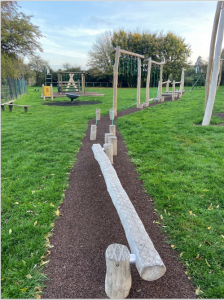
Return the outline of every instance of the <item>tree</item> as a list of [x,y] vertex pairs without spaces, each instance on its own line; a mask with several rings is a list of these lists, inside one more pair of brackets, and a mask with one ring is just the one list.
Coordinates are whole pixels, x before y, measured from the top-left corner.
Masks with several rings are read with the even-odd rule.
[[106,32],[96,37],[96,41],[93,45],[91,50],[88,53],[89,58],[87,64],[90,67],[88,71],[93,77],[100,77],[100,78],[109,76],[110,80],[112,80],[113,72],[113,68],[112,64],[113,64],[114,55],[111,51],[111,36],[110,32]]
[[30,69],[34,71],[36,75],[36,84],[37,86],[41,86],[44,82],[45,78],[44,77],[44,72],[45,68],[50,68],[48,61],[43,60],[39,55],[38,55],[31,57],[28,64]]
[[70,72],[68,71],[73,72],[81,72],[81,66],[73,65],[71,65],[71,64],[67,62],[68,63],[64,63],[63,66],[64,71]]
[[39,27],[34,25],[30,22],[31,16],[27,16],[23,13],[16,10],[20,7],[16,1],[1,1],[1,46],[2,68],[2,76],[18,77],[21,73],[21,69],[16,67],[22,64],[24,56],[33,56],[36,50],[43,51],[39,42],[37,40],[43,36],[39,30]]

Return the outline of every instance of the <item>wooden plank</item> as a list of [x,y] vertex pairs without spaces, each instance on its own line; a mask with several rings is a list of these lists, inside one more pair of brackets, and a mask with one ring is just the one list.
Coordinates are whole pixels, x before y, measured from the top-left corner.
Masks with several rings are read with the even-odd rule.
[[157,62],[153,60],[151,62],[155,64],[162,65],[163,65],[167,62]]
[[[143,55],[135,53],[122,49],[119,49],[120,53],[125,54],[132,56],[138,57],[144,59],[145,57]],[[116,48],[114,48],[111,49],[112,52],[114,52],[117,50],[115,49],[118,47],[120,48],[120,46],[118,46]]]

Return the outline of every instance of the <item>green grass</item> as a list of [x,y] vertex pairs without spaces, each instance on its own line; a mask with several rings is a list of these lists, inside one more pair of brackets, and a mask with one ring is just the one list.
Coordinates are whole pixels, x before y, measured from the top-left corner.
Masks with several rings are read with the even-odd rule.
[[[179,101],[175,102],[164,103],[158,106],[145,109],[139,112],[118,119],[116,123],[127,145],[129,155],[137,170],[147,192],[154,199],[154,206],[160,217],[159,226],[169,237],[167,242],[173,245],[186,268],[190,279],[201,290],[200,297],[205,298],[224,298],[224,160],[224,126],[198,126],[194,124],[201,124],[203,118],[204,102],[204,89],[197,91],[185,93]],[[213,112],[224,112],[224,87],[218,91]],[[211,124],[224,123],[224,120],[218,117],[212,117]]]
[[[86,101],[90,100],[103,102],[101,104],[72,107],[53,106],[41,105],[45,102],[40,98],[41,92],[34,92],[34,87],[28,88],[29,94],[22,97],[14,103],[32,105],[25,114],[23,107],[13,107],[13,111],[9,113],[8,108],[1,115],[2,122],[1,131],[1,155],[2,171],[1,176],[2,190],[1,188],[2,200],[1,208],[2,212],[1,224],[2,242],[2,273],[1,278],[2,298],[33,298],[38,293],[38,289],[43,287],[42,281],[44,277],[41,262],[47,261],[47,257],[43,258],[48,252],[49,244],[47,239],[52,232],[57,209],[64,198],[64,193],[68,186],[68,176],[76,160],[76,155],[79,149],[87,127],[88,120],[95,118],[96,108],[101,108],[101,115],[108,114],[113,102],[113,89],[87,89],[105,94],[105,97],[81,97],[80,100]],[[119,96],[118,105],[118,111],[136,104],[136,89],[122,89],[117,91]],[[55,101],[71,101],[66,97],[53,99]],[[143,88],[142,93],[143,100],[145,96]],[[46,102],[52,101],[47,98]]]
[[[10,114],[7,109],[1,114],[2,120],[1,133],[2,143],[2,175],[1,179],[2,187],[2,216],[1,220],[2,240],[2,273],[1,278],[2,298],[35,298],[43,287],[44,273],[43,268],[48,260],[47,255],[51,249],[48,238],[52,234],[57,210],[64,199],[64,193],[68,186],[68,176],[73,166],[87,127],[88,120],[95,118],[95,109],[100,107],[102,115],[108,114],[113,102],[113,89],[88,88],[87,91],[96,91],[106,95],[102,97],[83,97],[79,100],[89,100],[102,101],[102,104],[73,107],[66,107],[42,105],[43,101],[40,97],[41,92],[34,92],[33,86],[28,93],[14,103],[32,105],[25,114],[23,107],[14,107]],[[157,210],[164,212],[163,217],[167,225],[166,231],[171,235],[177,251],[184,253],[181,259],[189,265],[190,275],[202,289],[207,297],[211,296],[210,290],[214,290],[214,295],[223,295],[223,287],[217,274],[223,275],[223,262],[217,254],[223,250],[223,228],[219,225],[223,220],[223,192],[221,188],[223,159],[223,127],[208,127],[194,126],[194,123],[200,123],[203,115],[203,91],[185,94],[182,100],[172,103],[164,103],[156,107],[148,109],[121,119],[118,123],[127,142],[134,163],[136,164],[150,194],[154,196]],[[136,105],[136,89],[118,89],[118,111]],[[195,259],[197,252],[188,251],[193,245],[195,239],[195,248],[200,250],[200,256],[205,255],[201,251],[205,249],[210,253],[206,258],[211,268],[204,264],[201,270],[196,265],[205,262],[204,258],[200,261]],[[223,90],[219,90],[214,111],[218,112],[222,109]],[[200,271],[201,275],[211,279],[206,291],[203,284],[204,280],[196,273]],[[141,103],[145,101],[145,89],[141,89]],[[192,236],[201,233],[209,235],[197,239]],[[68,101],[68,98],[55,98],[54,101]],[[189,228],[189,239],[185,234],[186,228]],[[213,118],[213,122],[220,122],[219,118]],[[201,214],[208,219],[201,221]],[[212,202],[213,210],[207,210]],[[198,217],[188,215],[190,211]],[[213,272],[207,274],[207,268]],[[202,243],[201,248],[196,247]],[[184,205],[185,211],[181,212]],[[176,219],[181,216],[181,220]]]

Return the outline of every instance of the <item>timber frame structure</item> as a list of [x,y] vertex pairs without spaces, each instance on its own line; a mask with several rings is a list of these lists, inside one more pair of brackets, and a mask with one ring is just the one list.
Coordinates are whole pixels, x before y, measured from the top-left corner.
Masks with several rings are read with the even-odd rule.
[[[61,92],[62,93],[67,90],[69,90],[71,84],[75,85],[74,86],[74,88],[78,88],[78,91],[79,91],[80,82],[78,81],[74,81],[73,78],[74,74],[81,74],[81,78],[82,94],[85,94],[85,78],[86,72],[82,72],[84,71],[80,72],[58,72],[58,82],[57,80],[58,85],[57,85]],[[69,81],[63,81],[62,79],[62,75],[65,74],[69,74],[70,78]],[[78,84],[78,87],[77,86]]]
[[137,57],[138,61],[138,65],[137,70],[138,70],[137,75],[137,108],[140,108],[140,97],[141,77],[141,59],[144,59],[144,56],[139,54],[120,49],[120,46],[115,47],[117,48],[112,48],[111,51],[114,52],[115,52],[115,62],[113,68],[113,110],[114,116],[117,116],[117,94],[118,76],[118,72],[119,58],[120,54],[124,54],[132,56]]

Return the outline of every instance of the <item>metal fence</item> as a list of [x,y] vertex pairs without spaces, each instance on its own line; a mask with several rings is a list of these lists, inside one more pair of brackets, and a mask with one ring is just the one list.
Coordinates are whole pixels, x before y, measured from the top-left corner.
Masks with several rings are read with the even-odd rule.
[[23,94],[27,94],[26,84],[24,79],[18,79],[6,78],[2,78],[1,81],[1,103],[4,103],[8,101],[17,99],[23,95]]

